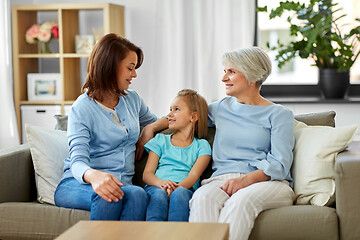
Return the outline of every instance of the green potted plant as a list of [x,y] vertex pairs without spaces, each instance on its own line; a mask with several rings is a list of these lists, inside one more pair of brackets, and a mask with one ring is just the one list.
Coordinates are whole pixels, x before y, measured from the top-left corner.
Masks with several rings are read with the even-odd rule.
[[[325,98],[343,98],[347,93],[349,86],[349,75],[350,69],[360,54],[360,26],[357,26],[344,33],[343,30],[344,25],[339,26],[339,20],[345,17],[346,13],[336,17],[335,15],[339,14],[342,9],[335,3],[330,0],[310,0],[308,4],[291,1],[280,2],[279,6],[271,11],[269,15],[269,19],[273,19],[277,17],[281,17],[284,12],[294,13],[286,19],[290,26],[290,34],[294,38],[287,44],[283,44],[279,41],[277,46],[270,46],[268,42],[267,44],[270,49],[276,49],[278,52],[275,58],[280,69],[285,63],[298,56],[305,59],[309,58],[313,59],[314,63],[319,69],[319,86]],[[256,11],[263,12],[267,12],[267,6],[263,7],[258,7]],[[360,22],[359,17],[355,20]]]

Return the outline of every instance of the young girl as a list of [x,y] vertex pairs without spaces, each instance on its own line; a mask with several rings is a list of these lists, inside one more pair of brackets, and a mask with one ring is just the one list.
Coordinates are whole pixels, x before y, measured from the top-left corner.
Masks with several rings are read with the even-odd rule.
[[170,112],[168,115],[169,129],[177,131],[171,135],[158,134],[145,145],[145,149],[150,153],[144,170],[143,179],[147,185],[145,189],[149,197],[149,203],[147,208],[146,217],[146,221],[188,221],[189,213],[189,202],[194,192],[199,186],[199,178],[208,165],[211,155],[211,149],[209,143],[204,138],[207,134],[207,115],[208,113],[206,100],[195,91],[186,89],[179,92],[170,107]]

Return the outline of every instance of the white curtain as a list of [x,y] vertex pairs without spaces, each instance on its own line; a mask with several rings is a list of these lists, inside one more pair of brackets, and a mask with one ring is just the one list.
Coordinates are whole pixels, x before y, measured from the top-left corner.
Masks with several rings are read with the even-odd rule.
[[13,97],[13,89],[12,70],[11,57],[10,28],[11,24],[10,17],[10,0],[2,0],[0,3],[0,71],[0,139],[0,149],[12,146],[19,145],[19,139],[16,121]]
[[196,90],[206,98],[208,103],[224,97],[224,87],[221,81],[223,70],[221,58],[226,51],[252,46],[254,41],[255,7],[255,1],[251,0],[157,0],[152,2],[156,8],[150,10],[154,12],[154,19],[148,19],[147,26],[151,26],[152,33],[143,25],[143,32],[132,25],[135,21],[128,22],[126,35],[134,42],[143,47],[145,58],[144,64],[139,70],[139,81],[135,80],[132,87],[139,92],[154,113],[160,116],[168,113],[170,103],[178,91],[184,88],[190,88]]

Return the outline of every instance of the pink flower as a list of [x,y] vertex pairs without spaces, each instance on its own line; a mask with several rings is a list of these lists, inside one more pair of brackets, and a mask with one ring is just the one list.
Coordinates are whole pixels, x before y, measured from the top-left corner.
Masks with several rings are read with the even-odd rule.
[[52,34],[54,38],[59,38],[58,26],[53,26],[51,29]]
[[26,41],[29,43],[35,43],[39,34],[40,25],[39,24],[35,24],[31,26],[30,29],[27,30],[25,37],[26,37]]
[[29,30],[28,30],[26,34],[28,34],[30,37],[35,38],[37,37],[39,33],[40,25],[38,24],[34,24],[34,26],[33,24]]

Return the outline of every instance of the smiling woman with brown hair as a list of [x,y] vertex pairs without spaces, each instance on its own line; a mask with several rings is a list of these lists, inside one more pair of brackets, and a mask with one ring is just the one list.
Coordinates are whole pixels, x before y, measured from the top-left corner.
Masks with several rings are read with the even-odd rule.
[[156,121],[157,117],[151,113],[138,94],[134,91],[128,89],[133,79],[137,77],[136,69],[141,66],[143,59],[143,54],[141,49],[126,39],[114,34],[107,34],[95,46],[89,58],[87,78],[83,88],[84,92],[74,103],[69,114],[68,127],[69,157],[65,160],[63,176],[57,188],[54,196],[56,205],[61,207],[82,209],[91,211],[90,220],[144,220],[148,199],[147,195],[141,187],[132,185],[132,178],[134,174],[135,146],[138,140],[141,126],[150,125],[155,128],[152,123]]

